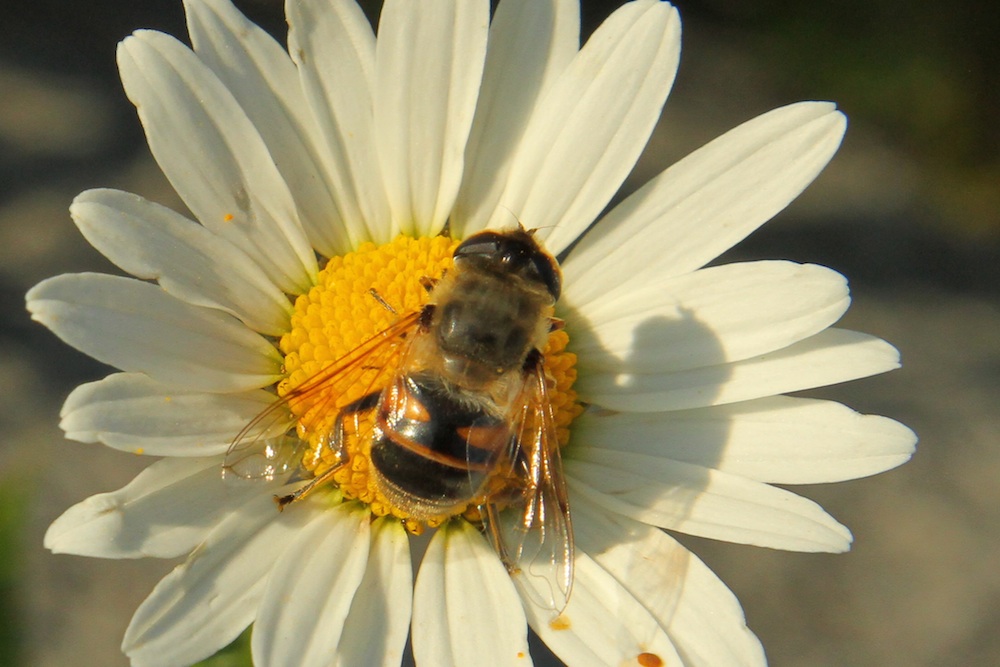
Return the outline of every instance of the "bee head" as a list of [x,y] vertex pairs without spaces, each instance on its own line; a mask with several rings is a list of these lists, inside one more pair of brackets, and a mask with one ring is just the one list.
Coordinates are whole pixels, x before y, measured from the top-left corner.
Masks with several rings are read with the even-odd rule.
[[557,301],[561,292],[561,273],[554,257],[544,250],[534,238],[532,233],[519,227],[513,230],[500,232],[487,230],[474,234],[462,242],[456,249],[453,256],[456,264],[468,263],[497,274],[514,275],[524,280],[542,287],[552,296],[553,301]]

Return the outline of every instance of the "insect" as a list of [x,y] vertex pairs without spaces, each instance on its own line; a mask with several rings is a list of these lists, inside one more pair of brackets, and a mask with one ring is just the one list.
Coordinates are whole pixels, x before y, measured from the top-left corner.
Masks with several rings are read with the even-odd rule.
[[[289,404],[351,382],[366,370],[397,360],[386,382],[346,405],[333,409],[333,399],[324,399],[328,414],[316,456],[325,455],[344,465],[347,425],[369,424],[360,437],[370,438],[370,474],[385,498],[417,520],[462,514],[469,505],[478,508],[484,532],[517,584],[541,605],[561,612],[569,596],[573,577],[573,536],[543,353],[549,333],[562,325],[552,314],[561,290],[561,274],[556,259],[544,250],[530,231],[519,228],[506,231],[483,231],[469,237],[454,249],[454,267],[438,279],[427,279],[428,305],[402,316],[389,326],[303,383],[254,420],[231,444],[223,470],[247,478],[273,478],[278,472],[296,467],[304,448],[295,436],[265,437],[268,417]],[[289,505],[333,478],[337,464],[278,501],[280,508]]]

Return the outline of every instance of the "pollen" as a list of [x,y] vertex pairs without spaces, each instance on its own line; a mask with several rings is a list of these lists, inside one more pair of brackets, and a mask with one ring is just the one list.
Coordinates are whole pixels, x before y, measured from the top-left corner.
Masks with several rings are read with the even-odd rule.
[[657,654],[646,652],[642,652],[637,657],[637,662],[642,667],[661,667],[665,664],[662,658]]
[[[402,235],[386,245],[364,244],[353,252],[331,258],[319,274],[315,286],[296,298],[289,331],[278,342],[284,357],[284,379],[277,384],[278,394],[286,399],[295,420],[298,437],[307,443],[302,465],[306,473],[323,478],[340,488],[344,499],[365,502],[375,516],[391,515],[399,518],[408,531],[415,534],[446,521],[450,516],[414,519],[404,507],[398,507],[379,491],[369,471],[375,401],[398,367],[404,344],[372,346],[386,330],[429,303],[429,286],[452,268],[452,255],[460,241],[443,236],[413,239]],[[566,350],[569,338],[564,329],[551,332],[544,353],[549,398],[555,418],[560,445],[568,443],[570,422],[582,411],[572,387],[576,378],[575,355]],[[330,446],[336,430],[344,446],[341,453]],[[474,503],[466,512],[475,521]]]
[[572,626],[569,618],[565,614],[561,614],[553,619],[549,622],[549,627],[553,630],[558,631],[569,630]]

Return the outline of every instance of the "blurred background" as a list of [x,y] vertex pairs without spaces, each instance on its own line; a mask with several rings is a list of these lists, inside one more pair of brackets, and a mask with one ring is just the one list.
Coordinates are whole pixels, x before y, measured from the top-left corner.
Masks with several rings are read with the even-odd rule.
[[[1000,665],[1000,307],[1000,89],[995,82],[1000,53],[1000,16],[988,2],[916,3],[899,0],[850,0],[829,2],[678,0],[685,31],[680,73],[656,133],[625,189],[630,191],[683,155],[743,121],[785,103],[807,99],[834,99],[851,119],[847,139],[831,166],[794,205],[729,254],[728,259],[781,258],[822,263],[843,272],[851,281],[855,303],[842,324],[886,338],[902,351],[903,369],[890,374],[812,393],[906,422],[922,438],[913,462],[874,479],[796,489],[819,502],[855,532],[855,549],[846,555],[803,555],[680,537],[734,589],[775,667]],[[0,665],[125,665],[117,646],[134,609],[174,563],[151,561],[110,562],[50,554],[41,547],[44,530],[65,508],[89,495],[121,487],[148,462],[99,447],[64,441],[57,425],[60,403],[75,385],[103,377],[109,370],[67,347],[29,320],[23,305],[24,291],[43,278],[66,271],[117,271],[83,241],[66,210],[78,191],[97,186],[121,188],[182,208],[149,156],[133,109],[121,91],[114,62],[115,43],[136,28],[153,28],[185,36],[180,0],[92,0],[86,3],[40,0],[3,5],[0,73],[0,375],[5,403],[0,418]],[[283,39],[282,7],[277,0],[239,0],[236,4]],[[583,2],[587,35],[619,2]],[[239,650],[215,658],[214,665],[239,664]]]

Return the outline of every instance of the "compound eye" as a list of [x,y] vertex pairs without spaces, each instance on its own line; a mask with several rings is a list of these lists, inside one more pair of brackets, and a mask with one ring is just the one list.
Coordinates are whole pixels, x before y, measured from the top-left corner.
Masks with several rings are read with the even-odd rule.
[[507,232],[482,231],[471,236],[460,244],[456,249],[453,256],[456,261],[468,260],[482,267],[495,272],[517,275],[526,280],[544,287],[552,297],[554,301],[558,300],[561,290],[561,278],[558,266],[554,258],[542,249],[530,234],[522,229]]
[[561,272],[555,259],[551,256],[543,252],[539,251],[534,257],[532,264],[534,272],[537,276],[536,280],[544,285],[552,297],[554,302],[559,300],[561,292]]
[[494,258],[498,256],[501,252],[501,246],[503,242],[503,236],[497,232],[487,231],[483,231],[471,236],[461,243],[454,251],[453,258],[457,260],[471,257]]

